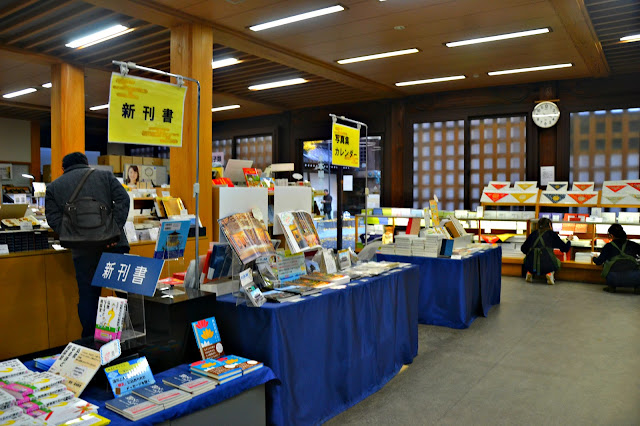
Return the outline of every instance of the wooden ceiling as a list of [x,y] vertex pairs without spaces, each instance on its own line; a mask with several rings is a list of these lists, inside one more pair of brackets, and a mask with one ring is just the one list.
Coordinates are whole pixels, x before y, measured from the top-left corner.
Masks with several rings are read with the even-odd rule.
[[[212,26],[214,34],[213,60],[236,56],[241,64],[213,70],[214,84],[213,107],[237,102],[242,108],[214,114],[214,121],[267,114],[293,109],[470,88],[573,78],[595,77],[638,71],[640,43],[618,43],[620,36],[640,33],[640,2],[633,0],[514,0],[505,1],[451,0],[340,0],[346,11],[259,32],[250,31],[249,26],[336,4],[338,0],[181,0],[5,0],[0,3],[0,94],[30,87],[38,88],[37,92],[17,98],[0,100],[0,116],[40,120],[48,116],[49,90],[40,86],[50,80],[50,64],[63,61],[85,66],[86,107],[107,103],[112,58],[170,71],[170,27],[191,22]],[[70,49],[64,46],[69,41],[117,23],[136,29],[123,36],[83,49]],[[550,26],[551,33],[529,37],[448,49],[445,42],[519,31]],[[416,54],[346,65],[336,64],[340,59],[414,47],[421,50]],[[492,77],[486,74],[490,71],[562,63],[573,63],[572,68]],[[309,84],[256,92],[248,91],[248,85],[296,77],[306,78]],[[395,82],[440,77],[465,74],[465,80],[397,88]],[[104,110],[91,115],[107,116]]]

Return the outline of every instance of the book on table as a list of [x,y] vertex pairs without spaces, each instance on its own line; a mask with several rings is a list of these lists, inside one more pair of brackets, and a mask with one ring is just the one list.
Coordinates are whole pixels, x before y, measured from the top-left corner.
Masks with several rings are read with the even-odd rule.
[[216,387],[216,382],[211,379],[195,375],[191,373],[183,373],[163,379],[163,383],[165,384],[190,393],[196,395],[210,391]]
[[100,356],[100,352],[73,343],[69,343],[62,352],[59,357],[49,370],[50,373],[57,374],[65,378],[64,385],[78,398],[101,366]]
[[105,403],[106,408],[117,413],[130,420],[135,421],[156,413],[164,409],[163,405],[159,405],[133,394],[130,394],[110,400]]
[[221,338],[216,321],[214,316],[206,319],[201,320],[191,323],[194,334],[202,359],[214,359],[224,355],[223,346],[221,342]]
[[127,299],[109,296],[99,298],[94,337],[97,341],[108,342],[120,338],[122,333],[124,321],[127,310]]
[[155,383],[155,379],[152,373],[147,359],[143,356],[132,360],[127,361],[105,368],[104,370],[113,393],[116,397],[130,394],[135,389]]
[[193,373],[206,377],[210,377],[218,381],[219,385],[242,376],[242,369],[234,365],[229,365],[214,359],[206,359],[194,363],[190,365],[190,368]]
[[282,228],[288,245],[292,253],[296,253],[321,248],[320,240],[311,215],[307,212],[303,211],[291,211],[287,212],[280,212],[277,216]]
[[318,272],[312,272],[312,273],[305,275],[302,277],[310,280],[330,282],[332,284],[336,285],[341,284],[345,284],[350,282],[350,278],[348,275],[340,274],[334,274]]
[[242,374],[245,375],[257,370],[264,366],[262,362],[257,361],[234,355],[229,355],[219,358],[217,361],[224,363],[227,365],[236,366],[242,370]]
[[99,407],[84,400],[79,398],[72,398],[63,404],[59,403],[43,409],[44,413],[37,417],[37,419],[52,425],[59,425],[77,418],[88,413],[97,413]]
[[243,172],[247,186],[248,187],[261,187],[261,170],[256,168],[242,168]]
[[263,293],[264,296],[268,301],[277,303],[288,302],[298,300],[300,296],[295,294],[282,291],[278,289],[267,291]]
[[140,388],[138,388],[133,391],[134,394],[158,405],[162,405],[166,409],[184,402],[192,398],[191,394],[182,390],[163,384],[157,383]]
[[255,218],[252,213],[239,213],[218,220],[220,228],[241,261],[244,264],[261,257],[268,257],[276,255],[266,227],[263,223]]
[[279,288],[278,290],[290,293],[301,296],[306,296],[322,292],[321,289],[310,287],[294,285],[289,285],[284,287]]

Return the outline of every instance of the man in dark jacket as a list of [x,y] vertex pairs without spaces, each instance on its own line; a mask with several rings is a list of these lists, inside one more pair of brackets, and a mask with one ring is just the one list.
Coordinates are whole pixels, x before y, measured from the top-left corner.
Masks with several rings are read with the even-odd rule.
[[[129,247],[124,228],[129,210],[130,200],[126,191],[111,172],[96,169],[87,179],[78,197],[91,197],[103,203],[107,206],[112,206],[113,218],[122,231],[119,242],[113,244],[101,250],[79,249],[72,249],[72,254],[78,286],[79,299],[78,304],[78,314],[83,328],[82,337],[94,335],[99,296],[102,288],[90,286],[102,252],[107,251],[117,253],[129,253]],[[58,234],[62,222],[64,206],[68,201],[84,175],[89,169],[87,157],[83,153],[75,152],[65,156],[62,162],[63,174],[46,187],[45,210],[48,224]]]
[[617,287],[635,287],[636,291],[640,288],[640,268],[638,262],[640,258],[640,245],[627,239],[627,235],[623,228],[620,224],[612,224],[607,231],[612,241],[606,244],[601,251],[599,256],[592,261],[597,265],[604,265],[602,274],[606,279],[608,286],[604,290],[610,292],[615,292]]
[[[566,253],[571,247],[571,241],[563,242],[552,229],[552,222],[547,218],[540,218],[538,222],[538,229],[531,233],[523,244],[521,250],[525,255],[524,265],[527,272],[526,279],[527,282],[532,282],[534,275],[545,275],[548,284],[551,285],[555,284],[554,272],[560,268],[560,262],[554,254],[553,249],[557,248]],[[571,236],[567,238],[570,240]]]

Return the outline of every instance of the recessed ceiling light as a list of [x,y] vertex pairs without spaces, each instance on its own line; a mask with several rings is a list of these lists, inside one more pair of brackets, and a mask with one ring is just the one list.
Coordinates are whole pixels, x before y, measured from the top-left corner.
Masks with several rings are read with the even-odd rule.
[[338,60],[337,63],[340,64],[346,64],[365,61],[379,59],[389,57],[418,53],[420,51],[416,48],[388,52],[363,56],[346,59]]
[[572,63],[566,63],[562,64],[550,65],[542,66],[525,68],[506,70],[490,72],[489,71],[488,75],[493,76],[508,74],[528,72],[536,71],[540,71],[561,68],[572,67]]
[[100,110],[104,109],[108,109],[109,108],[109,104],[102,104],[104,105],[99,105],[88,108],[92,111]]
[[621,43],[622,42],[635,42],[640,41],[640,34],[637,34],[633,35],[627,36],[620,38]]
[[547,33],[550,32],[550,28],[541,28],[539,29],[529,30],[525,31],[491,36],[467,40],[445,43],[446,47],[455,47],[473,44],[483,43],[514,38],[523,37]]
[[215,61],[212,61],[212,69],[220,68],[237,64],[241,62],[241,61],[235,58],[228,58],[224,59]]
[[292,79],[275,82],[256,85],[249,86],[249,90],[255,91],[275,88],[294,85],[305,83],[308,81],[301,78],[296,78]]
[[50,82],[46,83],[41,85],[43,86],[41,87],[46,88],[50,88],[52,87],[52,83]]
[[397,86],[405,86],[425,84],[435,83],[449,81],[465,79],[466,77],[463,75],[456,76],[452,76],[435,78],[420,80],[401,82],[394,84]]
[[231,105],[216,107],[212,108],[211,111],[214,112],[222,111],[240,108],[240,105],[234,104],[236,105]]
[[16,97],[35,92],[37,90],[34,88],[26,88],[28,89],[23,89],[15,92],[9,93],[3,95],[4,98],[12,98]]
[[345,10],[344,6],[338,5],[333,6],[308,12],[273,21],[249,27],[250,30],[255,31],[259,31],[304,20],[313,18],[333,13],[339,12]]
[[134,30],[129,28],[122,25],[116,25],[81,38],[70,42],[65,45],[66,47],[73,48],[85,48],[105,41],[125,34]]

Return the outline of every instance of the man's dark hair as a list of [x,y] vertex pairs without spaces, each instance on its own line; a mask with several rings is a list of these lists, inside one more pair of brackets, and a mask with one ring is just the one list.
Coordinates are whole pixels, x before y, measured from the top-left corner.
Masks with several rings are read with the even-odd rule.
[[63,170],[65,170],[74,165],[81,164],[88,165],[88,160],[84,153],[80,152],[75,152],[68,154],[63,158],[62,162],[62,166]]
[[626,239],[627,235],[623,228],[620,224],[613,224],[608,228],[608,233],[612,235],[615,239]]
[[549,219],[545,217],[539,219],[538,224],[539,229],[550,229],[552,225],[550,219]]

